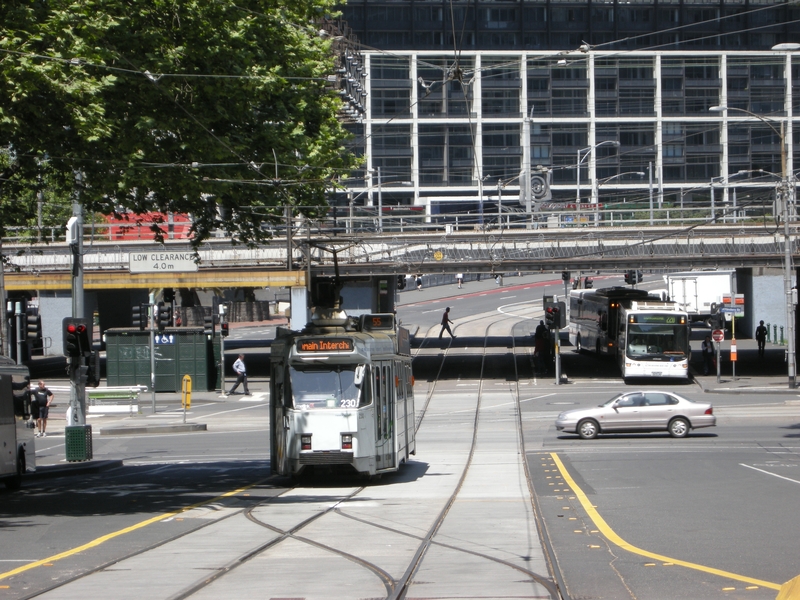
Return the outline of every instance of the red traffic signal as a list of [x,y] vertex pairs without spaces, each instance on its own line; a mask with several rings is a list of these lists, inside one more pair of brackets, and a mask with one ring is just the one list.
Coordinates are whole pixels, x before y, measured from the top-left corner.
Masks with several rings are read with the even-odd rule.
[[64,354],[69,357],[79,357],[91,354],[91,344],[89,336],[88,320],[80,318],[68,317],[62,321],[63,340]]

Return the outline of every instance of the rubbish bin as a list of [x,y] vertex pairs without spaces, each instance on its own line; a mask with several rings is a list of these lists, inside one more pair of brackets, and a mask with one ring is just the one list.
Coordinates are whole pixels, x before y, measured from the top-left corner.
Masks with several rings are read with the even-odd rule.
[[87,461],[92,459],[92,432],[91,425],[79,425],[75,426],[67,426],[65,429],[65,436],[66,458],[67,462]]

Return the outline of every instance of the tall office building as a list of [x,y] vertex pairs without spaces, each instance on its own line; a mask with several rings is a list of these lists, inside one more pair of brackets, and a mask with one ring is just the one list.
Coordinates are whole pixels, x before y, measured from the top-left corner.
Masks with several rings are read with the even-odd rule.
[[763,204],[767,212],[776,180],[792,174],[800,136],[800,3],[648,0],[629,2],[565,2],[554,0],[350,0],[342,7],[343,17],[360,43],[359,71],[365,74],[366,111],[353,119],[354,148],[366,157],[365,170],[345,182],[347,191],[336,194],[336,204],[415,208],[432,216],[459,214],[462,221],[485,222],[519,219],[528,199],[548,198],[530,179],[549,182],[553,203],[589,203],[624,212],[628,203],[651,203],[662,211],[713,206],[719,218],[745,217],[751,204]]

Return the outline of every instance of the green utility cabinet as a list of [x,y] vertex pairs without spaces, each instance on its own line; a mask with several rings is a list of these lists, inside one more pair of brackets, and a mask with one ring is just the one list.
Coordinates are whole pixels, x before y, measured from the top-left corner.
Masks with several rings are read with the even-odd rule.
[[[215,389],[212,385],[216,376],[209,339],[202,328],[169,328],[151,333],[154,337],[155,373],[155,392],[180,392],[184,375],[189,375],[192,379],[194,389],[207,391]],[[150,361],[150,331],[136,328],[108,329],[105,334],[106,350],[106,369],[108,386],[129,386],[140,385],[150,387],[151,366]]]

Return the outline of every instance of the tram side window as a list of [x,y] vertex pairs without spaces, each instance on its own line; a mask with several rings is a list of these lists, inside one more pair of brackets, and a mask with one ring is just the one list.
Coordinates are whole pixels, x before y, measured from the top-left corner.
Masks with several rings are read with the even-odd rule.
[[332,408],[357,408],[360,404],[362,391],[355,383],[355,365],[347,365],[333,368],[327,367],[323,368],[315,367],[290,367],[291,392],[295,408],[304,410]]

